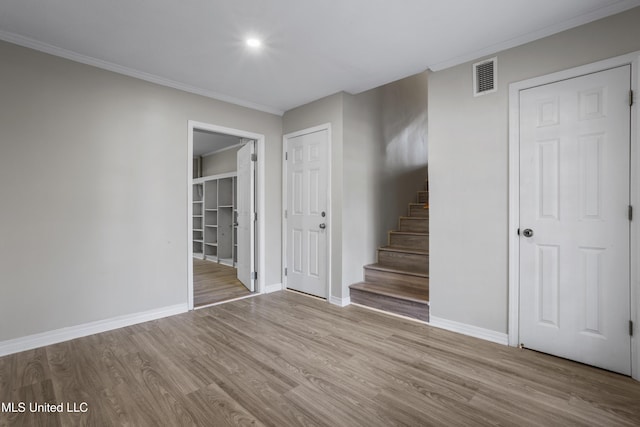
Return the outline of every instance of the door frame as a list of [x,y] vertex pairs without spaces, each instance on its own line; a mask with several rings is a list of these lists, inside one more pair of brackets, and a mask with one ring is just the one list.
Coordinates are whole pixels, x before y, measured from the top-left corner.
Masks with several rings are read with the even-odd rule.
[[[249,215],[252,216],[252,212],[256,212],[256,169],[251,158],[249,160],[250,192],[249,203]],[[249,254],[249,281],[250,285],[248,289],[252,292],[255,292],[257,288],[257,281],[252,272],[257,271],[256,266],[255,250]],[[257,152],[255,140],[251,139],[245,139],[246,143],[242,144],[238,151],[245,147],[250,146],[250,157],[257,156]],[[238,200],[234,200],[234,204],[236,209],[234,220],[236,224],[237,233],[234,240],[234,244],[239,240],[240,232],[240,228],[238,224],[238,220],[240,213]],[[249,240],[251,248],[255,248],[256,228],[257,225],[255,219],[249,228]],[[238,165],[235,178],[236,188],[239,188],[239,175],[240,170]],[[237,254],[238,262],[240,259],[239,253]],[[236,193],[239,199],[239,190]],[[237,156],[236,154],[236,164],[237,162]],[[245,286],[247,285],[243,282]]]
[[327,205],[328,218],[326,222],[328,227],[325,258],[326,256],[326,288],[327,302],[331,302],[332,296],[331,292],[332,286],[332,262],[331,258],[332,252],[332,219],[333,215],[332,208],[331,190],[332,186],[331,148],[332,136],[330,123],[327,123],[283,135],[282,166],[282,225],[282,267],[283,289],[288,289],[288,278],[284,271],[287,269],[287,247],[288,237],[287,233],[288,221],[285,214],[287,208],[288,198],[287,162],[286,155],[288,148],[288,140],[303,135],[325,130],[327,131]]
[[634,323],[634,332],[631,338],[631,370],[633,379],[640,380],[640,319],[639,315],[640,301],[640,178],[639,170],[640,160],[639,138],[640,110],[637,106],[639,101],[640,74],[638,65],[640,61],[640,51],[514,83],[509,84],[509,198],[508,243],[508,342],[511,347],[519,346],[519,257],[519,236],[516,231],[520,228],[519,219],[520,215],[519,202],[520,175],[519,124],[520,114],[519,93],[523,90],[606,70],[612,68],[625,65],[631,65],[631,88],[634,92],[635,97],[631,113],[631,122],[630,137],[631,141],[630,160],[630,202],[636,212],[630,224],[630,309],[631,319]]
[[193,223],[193,188],[192,184],[193,178],[193,130],[202,130],[231,135],[256,141],[257,162],[256,167],[256,184],[255,188],[257,201],[257,214],[255,244],[255,269],[258,273],[256,283],[255,294],[266,293],[265,276],[266,265],[265,256],[265,229],[265,140],[265,135],[192,120],[188,120],[187,129],[188,133],[187,156],[188,160],[187,165],[187,252],[188,280],[187,278],[188,310],[194,310],[193,294],[194,290],[193,275],[193,235],[192,231]]

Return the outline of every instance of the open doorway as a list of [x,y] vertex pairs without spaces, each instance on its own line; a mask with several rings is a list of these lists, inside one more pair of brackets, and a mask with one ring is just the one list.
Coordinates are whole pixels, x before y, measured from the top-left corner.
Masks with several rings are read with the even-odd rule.
[[257,242],[258,221],[257,206],[258,157],[257,152],[264,137],[241,131],[189,121],[189,152],[191,161],[189,167],[189,279],[189,309],[204,307],[253,295],[262,291],[258,281]]

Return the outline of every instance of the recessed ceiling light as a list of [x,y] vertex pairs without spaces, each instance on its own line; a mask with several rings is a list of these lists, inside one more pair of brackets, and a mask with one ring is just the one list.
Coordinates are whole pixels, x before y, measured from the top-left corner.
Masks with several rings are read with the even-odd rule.
[[256,38],[249,38],[246,40],[246,44],[250,47],[253,48],[257,48],[261,46],[262,44],[261,40],[260,40]]

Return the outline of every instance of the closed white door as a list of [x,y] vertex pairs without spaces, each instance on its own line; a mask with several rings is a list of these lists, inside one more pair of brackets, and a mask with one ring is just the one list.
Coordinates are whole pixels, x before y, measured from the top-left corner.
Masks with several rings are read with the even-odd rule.
[[631,373],[631,338],[629,332],[630,308],[630,225],[628,215],[630,184],[630,109],[629,105],[630,67],[625,66],[520,91],[520,341],[526,347],[625,374]]
[[237,277],[252,293],[255,289],[255,280],[253,274],[255,270],[254,242],[255,240],[255,183],[254,179],[255,173],[254,161],[251,159],[254,152],[254,141],[250,141],[237,151],[237,196],[236,207],[237,211],[236,215],[237,237],[236,242],[237,246],[236,250],[237,256]]
[[328,183],[327,162],[328,130],[323,130],[287,139],[286,175],[287,185],[286,224],[286,255],[287,287],[296,290],[324,298],[327,298],[327,280],[326,263],[327,251],[327,187]]

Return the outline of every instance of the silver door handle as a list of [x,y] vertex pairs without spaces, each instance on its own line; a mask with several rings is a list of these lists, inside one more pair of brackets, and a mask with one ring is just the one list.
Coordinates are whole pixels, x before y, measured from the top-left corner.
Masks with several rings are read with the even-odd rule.
[[320,229],[324,229],[326,228],[326,224],[325,223],[321,223],[319,226]]
[[523,236],[529,238],[533,236],[534,234],[533,230],[529,229],[525,229],[524,231],[523,229]]

